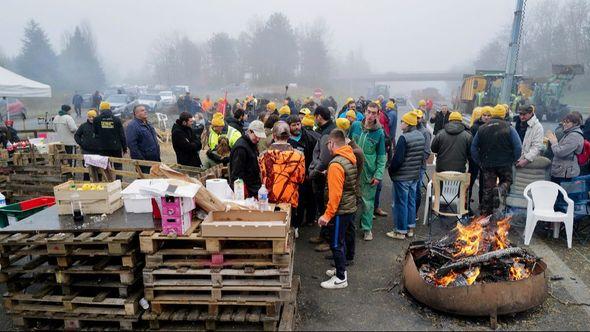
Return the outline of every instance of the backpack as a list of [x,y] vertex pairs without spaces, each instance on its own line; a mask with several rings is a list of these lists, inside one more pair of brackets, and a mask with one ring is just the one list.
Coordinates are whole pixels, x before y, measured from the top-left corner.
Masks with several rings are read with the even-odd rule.
[[578,160],[578,165],[580,166],[584,166],[589,163],[590,159],[590,141],[584,138],[583,134],[579,132],[575,131],[573,131],[579,134],[583,137],[583,149],[581,153],[580,154],[576,154],[576,156]]

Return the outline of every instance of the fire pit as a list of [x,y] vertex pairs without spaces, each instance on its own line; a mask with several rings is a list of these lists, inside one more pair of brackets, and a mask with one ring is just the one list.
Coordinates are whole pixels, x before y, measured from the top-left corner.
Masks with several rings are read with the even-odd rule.
[[548,296],[548,288],[545,275],[546,265],[540,259],[517,247],[511,247],[507,237],[510,224],[510,217],[494,222],[488,217],[475,219],[467,226],[458,225],[450,234],[437,241],[411,243],[406,255],[403,271],[403,281],[405,289],[418,301],[437,310],[455,314],[470,316],[490,316],[494,328],[497,315],[521,312],[542,304]]

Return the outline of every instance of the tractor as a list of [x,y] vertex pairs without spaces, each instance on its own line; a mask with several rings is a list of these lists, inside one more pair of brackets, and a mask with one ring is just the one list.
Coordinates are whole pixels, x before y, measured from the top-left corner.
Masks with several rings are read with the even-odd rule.
[[563,96],[565,89],[569,87],[569,83],[573,80],[575,76],[584,73],[584,66],[579,65],[552,65],[552,76],[546,80],[534,82],[534,89],[531,102],[535,107],[537,116],[541,121],[545,115],[547,121],[557,121],[565,116],[569,111],[568,105],[560,103],[560,100]]

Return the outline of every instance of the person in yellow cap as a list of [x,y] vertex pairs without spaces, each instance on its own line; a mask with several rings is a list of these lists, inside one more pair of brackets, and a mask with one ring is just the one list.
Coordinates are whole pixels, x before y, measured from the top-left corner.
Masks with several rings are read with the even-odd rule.
[[304,116],[302,120],[301,121],[302,126],[306,129],[311,130],[313,130],[315,122],[314,117],[311,113],[309,114]]
[[389,166],[388,171],[393,183],[393,230],[385,234],[389,237],[402,240],[413,235],[413,231],[416,226],[416,195],[420,173],[420,168],[423,162],[425,139],[424,135],[417,130],[418,120],[416,112],[412,111],[404,114],[401,119],[400,128],[402,132],[397,141],[394,154]]
[[[421,109],[416,109],[413,111],[417,118],[417,130],[422,133],[425,139],[424,150],[424,156],[422,164],[420,168],[420,172],[418,181],[419,185],[416,187],[417,192],[415,196],[416,198],[416,211],[418,211],[420,207],[422,199],[421,190],[421,186],[426,169],[426,162],[431,154],[431,148],[432,134],[426,126],[425,119],[426,112]],[[413,236],[413,232],[409,232],[410,236]],[[418,219],[418,214],[415,218]]]
[[[470,131],[473,138],[477,134],[479,127],[488,122],[491,118],[491,113],[492,107],[487,106],[485,107],[476,107],[473,111],[471,119],[471,126]],[[470,183],[469,190],[469,202],[471,202],[472,194],[473,194],[472,189],[475,182],[478,178],[480,171],[479,165],[473,161],[473,159],[470,155],[469,162]],[[479,200],[477,201],[481,201],[483,187],[482,178],[480,175],[479,180],[479,190],[478,194]],[[469,207],[471,215],[473,213],[470,207]]]
[[270,102],[266,105],[266,109],[269,114],[272,113],[276,112],[277,106],[276,108],[276,103],[274,102]]
[[280,120],[285,121],[291,113],[291,110],[289,106],[287,105],[283,105],[279,110],[279,116]]
[[426,105],[427,105],[426,101],[422,99],[418,103],[418,109],[419,109],[424,112],[426,111]]
[[[93,123],[94,132],[98,141],[98,151],[100,155],[104,156],[121,158],[127,151],[127,145],[126,138],[122,123],[119,117],[113,115],[109,102],[101,102],[99,106],[100,114],[94,118]],[[122,164],[116,162],[113,167],[118,170],[122,169]]]
[[437,154],[436,172],[453,171],[463,173],[466,171],[466,166],[468,159],[472,140],[472,136],[463,123],[462,115],[458,112],[451,112],[448,117],[449,121],[439,133],[435,135],[431,147],[432,152]]
[[90,109],[87,113],[87,118],[86,122],[80,125],[74,135],[75,142],[81,147],[82,154],[99,154],[99,143],[95,136],[93,122],[97,115],[96,110]]
[[473,140],[471,148],[471,155],[474,161],[480,165],[483,185],[482,200],[480,203],[480,215],[486,216],[492,214],[497,207],[495,198],[500,197],[500,208],[504,203],[505,199],[512,182],[512,169],[514,164],[521,156],[522,145],[517,132],[505,119],[506,114],[506,110],[502,105],[498,105],[491,110],[491,120],[480,127]]
[[348,119],[344,118],[340,118],[336,119],[336,125],[337,127],[345,132],[347,132],[350,127],[351,123]]
[[210,150],[215,150],[217,146],[220,136],[226,136],[229,141],[230,148],[234,146],[235,142],[242,136],[239,130],[233,127],[227,126],[226,128],[223,114],[219,113],[214,113],[211,123],[208,140],[208,146]]
[[354,110],[350,110],[346,112],[346,118],[350,123],[354,123],[357,120],[356,113]]
[[[350,111],[354,111],[356,115],[356,117],[355,121],[363,121],[364,117],[363,113],[359,111],[357,111],[357,106],[354,100],[354,99],[349,98],[350,99],[347,99],[348,103],[344,105],[338,116],[338,118],[347,118],[347,113]],[[352,124],[354,121],[351,121]]]
[[299,111],[298,116],[300,120],[301,121],[302,121],[304,117],[311,114],[311,110],[307,108],[301,108]]

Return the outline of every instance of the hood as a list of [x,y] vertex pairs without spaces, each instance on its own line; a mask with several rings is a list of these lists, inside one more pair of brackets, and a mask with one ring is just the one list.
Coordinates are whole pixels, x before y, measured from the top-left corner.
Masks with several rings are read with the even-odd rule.
[[366,119],[363,119],[362,122],[363,128],[370,131],[375,131],[382,128],[379,118],[375,121],[375,124],[369,125],[366,123]]
[[67,114],[68,113],[62,110],[59,110],[58,113],[58,115],[63,116]]
[[354,165],[356,165],[356,158],[353,151],[352,147],[347,144],[343,146],[334,151],[334,156],[339,155],[347,159]]
[[464,124],[460,122],[456,121],[451,121],[444,126],[445,131],[450,134],[452,135],[456,135],[459,134],[465,130],[466,128]]

